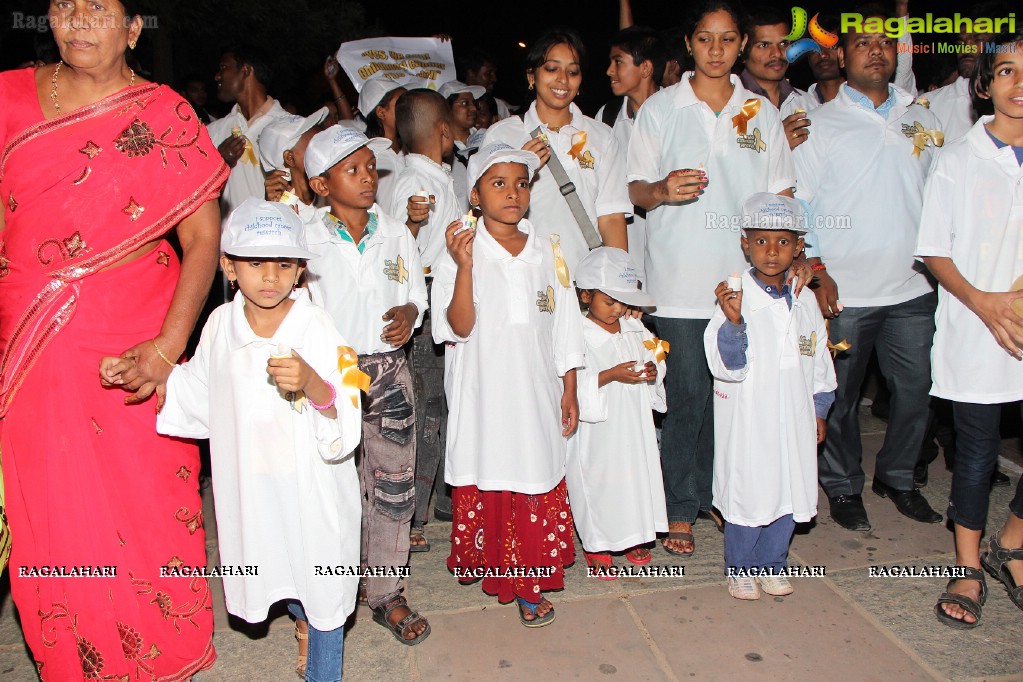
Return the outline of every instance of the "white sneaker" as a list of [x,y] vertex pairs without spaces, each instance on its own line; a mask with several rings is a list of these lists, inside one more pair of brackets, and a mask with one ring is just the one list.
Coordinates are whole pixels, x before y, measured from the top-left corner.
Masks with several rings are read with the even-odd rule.
[[784,596],[792,594],[794,589],[789,580],[784,576],[760,575],[755,578],[765,593],[774,596]]
[[728,576],[728,587],[730,595],[736,599],[745,600],[758,600],[760,597],[760,590],[754,577],[742,576],[743,577]]

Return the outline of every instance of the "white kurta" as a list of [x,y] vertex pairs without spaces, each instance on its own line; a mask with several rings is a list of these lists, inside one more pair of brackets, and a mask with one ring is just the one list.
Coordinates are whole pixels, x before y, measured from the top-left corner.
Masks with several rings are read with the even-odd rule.
[[446,166],[437,163],[423,155],[411,153],[406,155],[404,168],[396,176],[390,207],[384,207],[388,214],[403,222],[407,217],[409,197],[418,195],[422,189],[435,197],[435,203],[429,207],[429,217],[421,226],[415,239],[418,246],[423,269],[432,269],[439,256],[446,251],[445,232],[449,224],[464,215],[455,192],[453,176]]
[[712,501],[728,522],[749,527],[764,526],[790,513],[796,522],[807,522],[816,515],[818,492],[815,393],[835,391],[836,381],[831,355],[827,348],[828,333],[813,292],[805,288],[789,309],[785,299],[774,299],[756,283],[748,271],[743,274],[742,316],[747,325],[747,364],[740,370],[727,370],[718,351],[718,329],[728,321],[718,306],[705,332],[706,355],[714,380],[715,451]]
[[312,300],[327,311],[334,320],[338,329],[359,355],[391,352],[398,349],[381,339],[383,329],[391,323],[381,318],[392,307],[413,303],[418,308],[417,328],[422,322],[428,302],[424,275],[416,242],[404,223],[394,219],[374,205],[369,211],[377,215],[378,223],[375,233],[369,237],[362,254],[355,244],[343,239],[334,227],[328,226],[323,219],[330,207],[318,209],[314,218],[306,223],[306,241],[309,249],[319,256],[308,261],[306,276]]
[[556,276],[552,245],[549,239],[538,234],[528,220],[521,221],[518,229],[529,236],[520,255],[513,257],[487,232],[484,219],[480,219],[473,245],[473,295],[476,308],[476,325],[467,337],[456,336],[447,320],[447,309],[452,299],[456,265],[446,252],[435,269],[432,296],[432,329],[435,342],[446,343],[445,387],[449,409],[446,448],[445,481],[453,486],[475,485],[482,490],[504,490],[534,495],[550,492],[565,476],[566,444],[561,424],[562,375],[584,364],[581,317],[574,287],[563,287]]
[[[982,291],[1005,292],[1023,272],[1023,173],[1011,147],[997,148],[983,126],[994,118],[989,116],[979,120],[965,137],[946,146],[935,160],[926,186],[916,255],[949,257],[966,280]],[[933,395],[955,401],[984,404],[1004,403],[1023,399],[1023,365],[1004,352],[979,317],[942,287],[939,291],[932,359]]]
[[630,384],[611,382],[599,388],[599,373],[627,361],[645,362],[654,360],[653,353],[644,347],[643,342],[654,337],[639,320],[622,317],[620,333],[612,334],[589,319],[583,319],[583,335],[586,347],[586,368],[578,372],[578,393],[580,409],[579,431],[569,440],[566,480],[577,530],[586,551],[596,552],[625,550],[654,540],[657,532],[668,532],[667,519],[659,450],[657,446],[652,410],[666,411],[664,385],[665,363],[657,363],[657,377],[654,383]]
[[[174,369],[167,384],[167,402],[157,418],[157,430],[162,434],[193,438],[209,438],[221,565],[256,566],[259,575],[223,576],[228,612],[251,622],[265,621],[271,604],[286,599],[300,599],[312,626],[322,631],[340,628],[354,609],[359,576],[317,575],[316,567],[358,569],[360,557],[361,494],[353,458],[348,457],[361,439],[361,411],[342,390],[337,348],[346,344],[326,312],[312,304],[303,289],[292,294],[295,303],[271,340],[257,337],[245,318],[243,295],[217,308],[206,323],[196,354],[190,361]],[[338,387],[337,419],[328,419],[306,404],[301,412],[295,411],[266,373],[267,361],[279,344],[293,349],[325,380]]]

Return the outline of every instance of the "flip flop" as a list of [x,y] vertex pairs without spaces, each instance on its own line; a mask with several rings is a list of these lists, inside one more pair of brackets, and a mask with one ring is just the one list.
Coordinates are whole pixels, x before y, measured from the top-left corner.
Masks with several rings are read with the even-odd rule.
[[[412,543],[410,540],[409,552],[416,553],[429,552],[431,548],[429,541],[422,543]],[[424,528],[412,528],[410,531],[410,538],[419,538],[425,540]]]
[[[520,621],[526,628],[538,628],[547,626],[555,620],[555,614],[553,606],[543,617],[539,616],[536,612],[541,602],[531,603],[518,596],[516,600],[519,607],[519,615]],[[527,620],[523,612],[522,607],[524,607],[530,611],[534,617],[532,620]]]
[[[661,543],[663,549],[669,554],[681,556],[691,556],[695,551],[695,539],[693,533],[689,532],[669,531],[667,538],[663,539]],[[686,552],[673,549],[666,544],[664,540],[676,540],[687,541],[693,544],[693,550]]]
[[594,569],[594,576],[601,580],[612,581],[617,579],[617,572],[613,565],[611,556],[607,553],[596,553],[584,552],[587,564],[590,568]]
[[626,560],[635,565],[644,565],[649,564],[652,560],[652,555],[648,550],[645,558],[637,558],[637,554],[640,550],[646,548],[636,547],[625,553]]

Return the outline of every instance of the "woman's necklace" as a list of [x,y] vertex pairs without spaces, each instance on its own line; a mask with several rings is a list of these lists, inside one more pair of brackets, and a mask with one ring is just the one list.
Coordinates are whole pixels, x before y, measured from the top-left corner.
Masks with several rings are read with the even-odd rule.
[[[58,115],[60,114],[61,108],[58,99],[58,91],[57,80],[60,69],[63,64],[62,59],[57,65],[52,76],[51,83],[51,89],[50,98]],[[135,82],[135,72],[129,66],[129,70],[131,73],[130,82],[128,87],[132,87]]]

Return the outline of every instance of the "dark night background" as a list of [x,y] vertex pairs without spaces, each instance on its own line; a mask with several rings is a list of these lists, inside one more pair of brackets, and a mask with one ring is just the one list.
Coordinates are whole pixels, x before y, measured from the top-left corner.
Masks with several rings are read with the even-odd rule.
[[[562,2],[527,0],[492,2],[343,0],[327,2],[312,0],[223,0],[216,2],[193,0],[162,1],[141,0],[142,14],[156,16],[159,28],[145,31],[135,52],[149,77],[175,86],[185,75],[200,74],[210,83],[209,108],[217,110],[213,79],[221,49],[235,41],[262,44],[272,56],[277,73],[270,93],[297,106],[301,114],[314,110],[328,96],[322,72],[323,59],[344,41],[375,35],[418,36],[445,33],[452,36],[455,54],[473,45],[491,53],[498,67],[497,95],[517,104],[527,100],[522,62],[525,52],[517,42],[529,43],[549,26],[570,26],[581,32],[590,54],[578,103],[590,115],[611,96],[605,73],[609,37],[618,29],[618,0]],[[16,11],[32,17],[45,14],[49,3],[2,0],[0,19],[0,69],[13,68],[33,57],[38,31],[14,28]],[[664,29],[681,24],[690,3],[662,0],[632,0],[636,23]],[[918,54],[914,66],[921,89],[938,74],[945,75],[955,66],[952,58]],[[910,2],[910,12],[945,15],[969,9],[968,2],[921,2]],[[798,2],[808,11],[852,11],[859,3]],[[803,59],[789,70],[789,78],[801,88],[812,80]],[[745,2],[746,9],[772,5],[788,15],[792,4]],[[916,36],[918,42],[953,39],[949,36]]]

